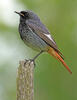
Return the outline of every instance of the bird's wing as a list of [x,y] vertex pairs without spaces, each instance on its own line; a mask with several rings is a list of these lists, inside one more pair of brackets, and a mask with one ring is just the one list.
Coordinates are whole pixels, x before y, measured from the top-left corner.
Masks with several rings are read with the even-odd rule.
[[[55,49],[58,53],[60,53],[61,57],[62,55],[62,53],[59,52],[61,51],[59,51],[55,41],[54,40],[44,25],[40,22],[32,20],[27,20],[26,23],[30,29],[34,32],[43,40],[51,47]],[[64,57],[62,57],[62,58],[63,58]]]

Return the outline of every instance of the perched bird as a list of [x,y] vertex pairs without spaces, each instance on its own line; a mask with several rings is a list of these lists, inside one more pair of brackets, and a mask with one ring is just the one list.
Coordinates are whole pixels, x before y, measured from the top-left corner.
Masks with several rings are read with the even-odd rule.
[[39,53],[32,59],[35,60],[41,53],[46,52],[50,53],[49,54],[53,56],[61,62],[70,73],[72,73],[68,66],[67,65],[64,61],[62,53],[60,52],[56,44],[56,43],[52,37],[50,33],[43,23],[41,21],[37,15],[33,12],[29,10],[25,10],[27,11],[16,12],[15,10],[15,14],[16,13],[20,16],[19,31],[21,39],[23,40],[26,45],[34,49],[35,50],[39,51]]

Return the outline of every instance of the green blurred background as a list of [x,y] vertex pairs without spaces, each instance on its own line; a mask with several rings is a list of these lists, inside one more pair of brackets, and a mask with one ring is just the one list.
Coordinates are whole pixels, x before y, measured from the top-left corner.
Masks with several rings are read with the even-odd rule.
[[34,51],[27,47],[20,38],[18,31],[19,17],[13,12],[15,11],[19,11],[29,9],[33,11],[39,16],[42,21],[48,28],[52,34],[57,43],[57,44],[61,51],[64,55],[65,56],[65,60],[69,66],[73,73],[72,75],[69,74],[62,64],[57,61],[47,53],[43,53],[41,56],[40,55],[36,61],[36,66],[34,76],[34,82],[35,96],[35,100],[77,100],[77,0],[0,0],[0,100],[16,100],[16,73],[18,65],[20,60],[32,58],[37,52]]

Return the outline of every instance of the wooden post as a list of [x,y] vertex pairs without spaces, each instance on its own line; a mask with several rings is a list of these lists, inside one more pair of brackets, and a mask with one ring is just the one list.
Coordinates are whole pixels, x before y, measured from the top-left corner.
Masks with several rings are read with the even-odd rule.
[[17,100],[33,100],[34,98],[34,88],[33,84],[34,78],[34,62],[30,60],[25,60],[27,61],[20,61],[20,64],[17,71]]

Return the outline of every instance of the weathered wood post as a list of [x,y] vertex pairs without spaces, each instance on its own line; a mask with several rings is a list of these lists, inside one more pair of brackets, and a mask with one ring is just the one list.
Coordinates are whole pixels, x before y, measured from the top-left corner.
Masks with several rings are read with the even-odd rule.
[[19,66],[17,72],[17,100],[33,100],[34,98],[34,81],[33,83],[34,79],[34,62],[30,60],[25,60],[27,61],[20,61]]

